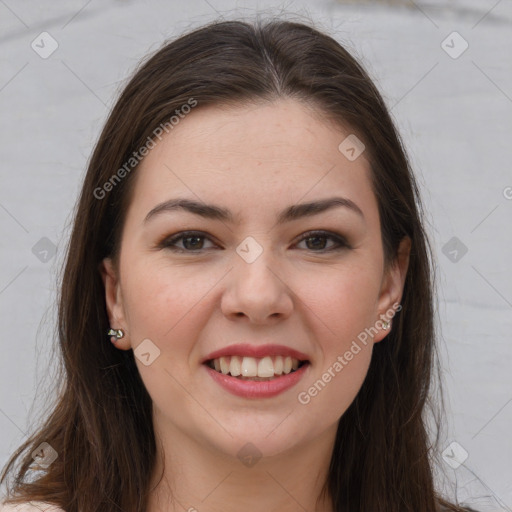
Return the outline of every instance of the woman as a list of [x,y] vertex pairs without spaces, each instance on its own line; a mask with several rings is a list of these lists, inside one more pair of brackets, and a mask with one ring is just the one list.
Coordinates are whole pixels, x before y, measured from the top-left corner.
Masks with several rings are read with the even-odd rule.
[[[1,479],[26,449],[7,507],[32,501],[31,510],[97,511],[155,512],[188,510],[313,511],[414,511],[463,510],[439,497],[434,488],[431,461],[433,453],[424,417],[435,361],[433,282],[428,241],[422,226],[419,192],[398,135],[379,93],[361,66],[335,40],[306,25],[282,21],[252,24],[233,21],[210,24],[167,44],[138,69],[111,112],[91,158],[78,204],[60,293],[59,334],[65,372],[63,392],[43,427],[12,456]],[[24,483],[35,465],[43,474]]]

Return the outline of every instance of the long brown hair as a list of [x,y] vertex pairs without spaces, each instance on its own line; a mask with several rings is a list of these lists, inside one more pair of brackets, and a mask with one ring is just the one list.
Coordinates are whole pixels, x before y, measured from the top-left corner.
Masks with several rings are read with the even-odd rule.
[[[155,137],[155,128],[169,124],[170,117],[193,99],[198,106],[238,104],[292,98],[314,107],[320,115],[350,129],[364,142],[372,172],[372,187],[378,202],[386,266],[395,261],[399,242],[407,235],[413,243],[402,300],[402,309],[395,317],[391,331],[383,342],[376,344],[368,374],[357,397],[340,420],[325,490],[332,498],[335,512],[435,512],[441,505],[451,510],[463,510],[440,499],[434,488],[433,469],[436,444],[426,418],[437,366],[433,299],[435,286],[431,252],[423,225],[420,195],[404,149],[382,97],[361,65],[336,40],[306,24],[279,20],[250,23],[238,21],[213,22],[166,44],[139,66],[112,110],[92,154],[77,205],[59,296],[58,333],[63,366],[62,389],[42,427],[18,449],[5,466],[0,482],[4,481],[16,460],[21,459],[8,502],[43,501],[56,504],[68,512],[144,512],[150,491],[149,479],[156,460],[151,401],[135,365],[133,352],[115,349],[106,336],[109,325],[99,265],[103,258],[119,254],[120,235],[137,165],[126,166],[133,154]],[[59,457],[35,479],[25,481],[34,468],[31,453],[44,441],[56,451]]]

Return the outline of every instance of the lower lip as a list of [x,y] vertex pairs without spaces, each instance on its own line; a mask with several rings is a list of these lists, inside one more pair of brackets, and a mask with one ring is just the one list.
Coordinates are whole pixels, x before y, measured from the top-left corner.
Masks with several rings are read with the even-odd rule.
[[306,363],[292,373],[280,376],[268,381],[261,381],[241,380],[232,376],[220,373],[206,365],[203,365],[215,381],[226,390],[235,395],[245,398],[269,398],[277,395],[289,389],[299,382],[308,370],[310,363]]

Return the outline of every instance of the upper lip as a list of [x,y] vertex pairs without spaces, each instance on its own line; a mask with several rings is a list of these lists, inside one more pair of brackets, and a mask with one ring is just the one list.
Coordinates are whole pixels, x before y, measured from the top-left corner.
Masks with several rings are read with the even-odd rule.
[[234,344],[222,348],[211,353],[200,362],[204,363],[210,360],[219,358],[223,356],[247,356],[257,358],[261,358],[267,356],[275,356],[279,355],[284,357],[289,356],[300,361],[306,361],[310,358],[305,354],[299,351],[283,345],[273,344],[260,345],[238,344]]

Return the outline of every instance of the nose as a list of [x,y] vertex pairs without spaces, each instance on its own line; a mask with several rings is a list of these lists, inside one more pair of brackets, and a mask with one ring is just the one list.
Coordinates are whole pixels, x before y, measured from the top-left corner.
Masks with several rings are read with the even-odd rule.
[[293,309],[293,293],[281,267],[271,256],[271,249],[265,249],[256,260],[250,263],[237,255],[233,259],[234,267],[228,276],[228,281],[222,297],[221,308],[224,315],[230,319],[244,318],[251,323],[260,324],[266,324],[283,320],[289,317]]

